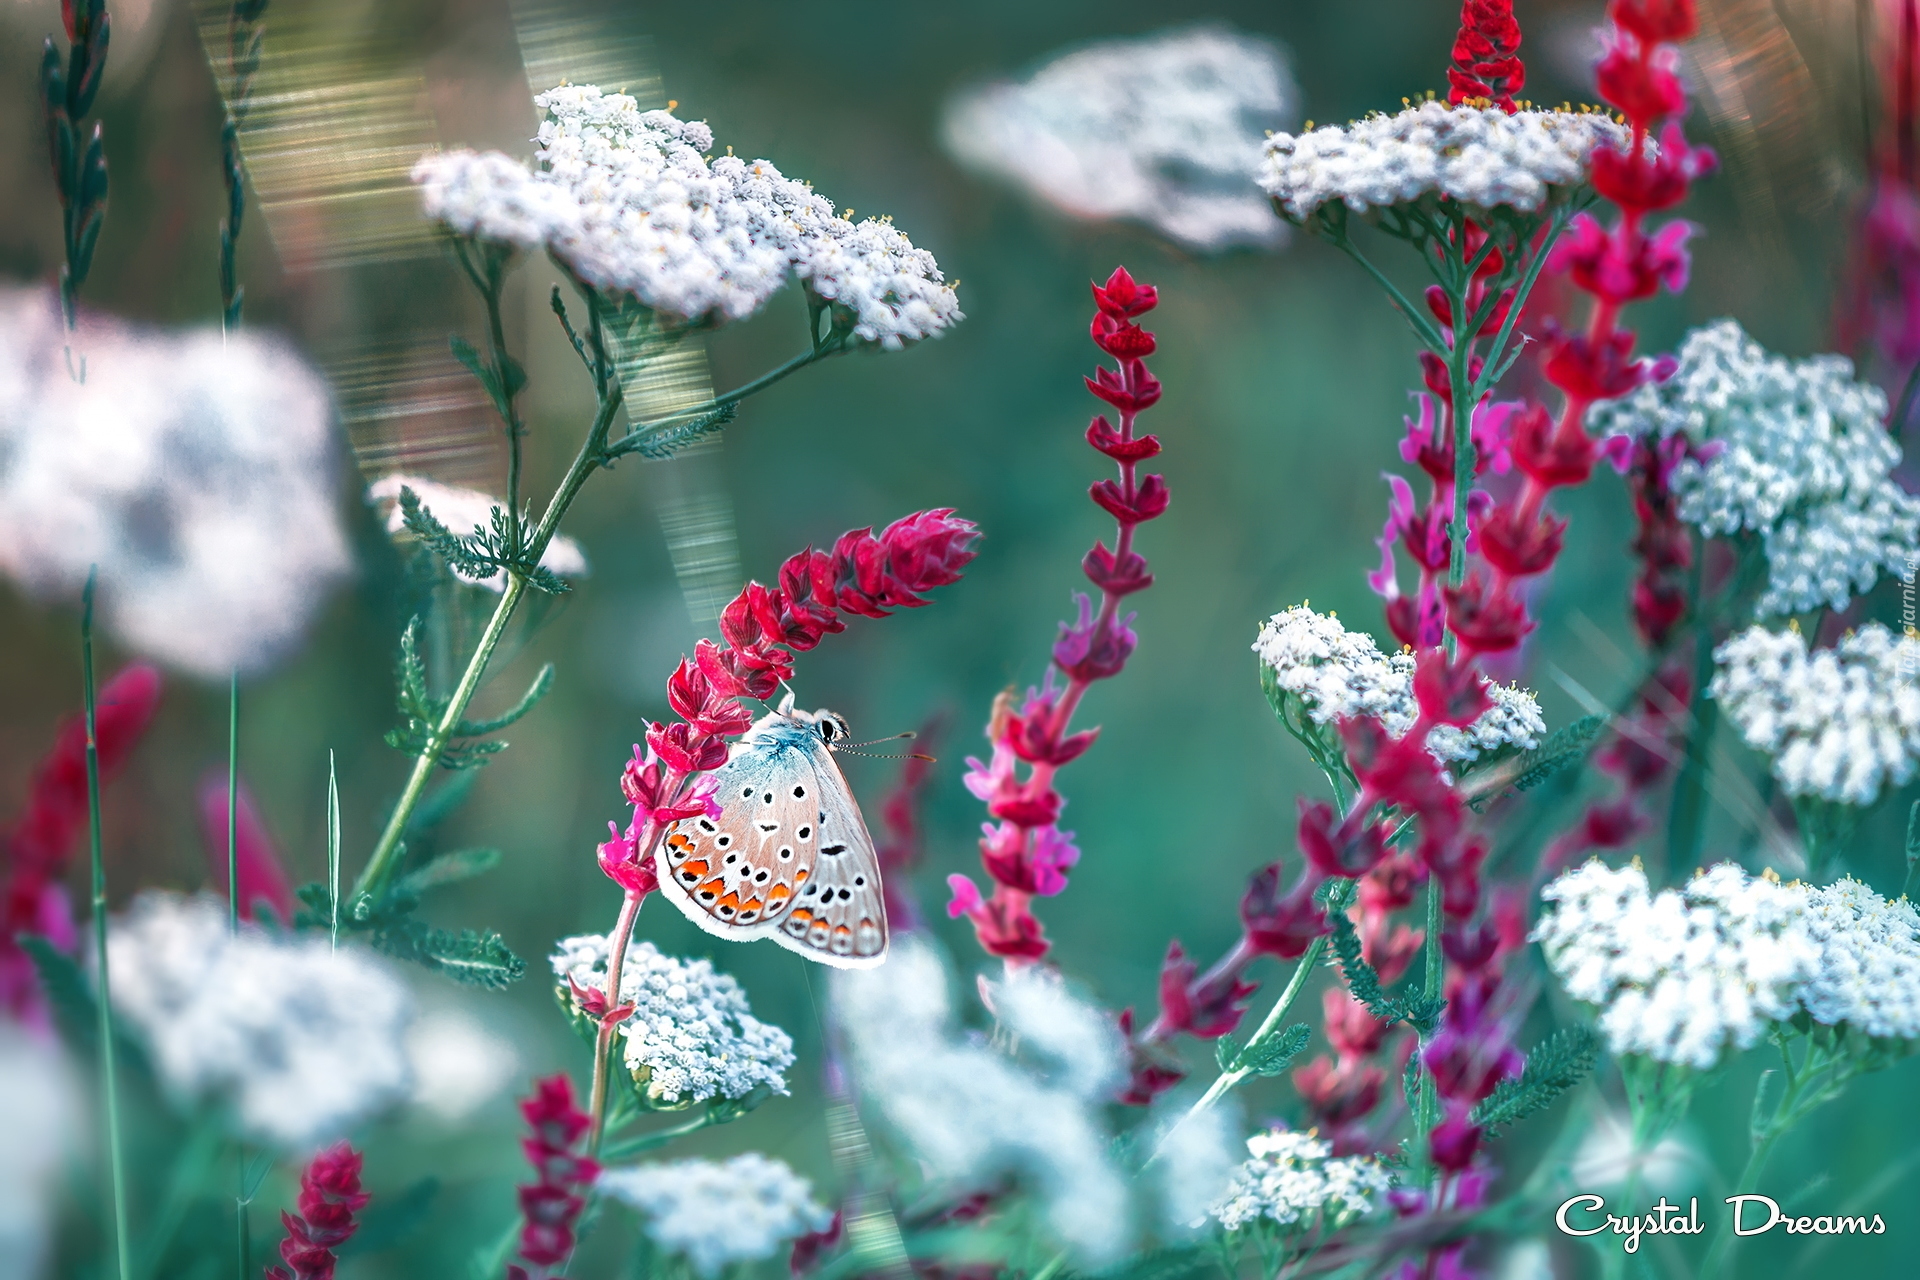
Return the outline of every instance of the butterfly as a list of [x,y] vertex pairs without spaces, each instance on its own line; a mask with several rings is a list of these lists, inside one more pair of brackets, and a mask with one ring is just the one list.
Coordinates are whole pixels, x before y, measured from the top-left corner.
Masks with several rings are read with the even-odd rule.
[[840,968],[869,968],[885,960],[889,938],[877,852],[855,799],[831,751],[850,734],[845,720],[831,711],[795,711],[790,693],[776,710],[762,717],[734,744],[728,762],[715,771],[717,815],[686,818],[671,825],[654,858],[661,890],[702,930],[737,942],[765,937],[809,959]]

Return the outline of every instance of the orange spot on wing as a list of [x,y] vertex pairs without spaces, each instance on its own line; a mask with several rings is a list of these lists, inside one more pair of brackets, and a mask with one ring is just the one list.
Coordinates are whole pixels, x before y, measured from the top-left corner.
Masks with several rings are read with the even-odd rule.
[[718,895],[725,887],[724,881],[716,877],[698,886],[697,892]]
[[684,874],[688,873],[698,876],[707,876],[711,870],[709,864],[705,859],[686,862],[679,870]]
[[784,902],[791,897],[791,891],[786,885],[776,885],[768,892],[767,897],[770,904],[777,905]]
[[716,909],[723,906],[738,910],[742,905],[738,896],[737,892],[730,890],[714,904]]
[[796,884],[804,883],[810,877],[810,872],[804,868],[800,868],[795,871],[795,880]]

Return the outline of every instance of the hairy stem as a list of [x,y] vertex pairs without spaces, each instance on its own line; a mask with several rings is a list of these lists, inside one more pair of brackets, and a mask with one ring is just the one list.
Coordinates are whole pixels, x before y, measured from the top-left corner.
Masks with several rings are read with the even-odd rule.
[[803,353],[734,390],[687,409],[631,426],[608,450],[609,454],[616,456],[632,451],[641,440],[662,429],[682,424],[740,401],[775,384],[789,375],[840,350],[838,345],[827,345]]
[[[617,1023],[604,1017],[599,1026],[595,1044],[590,1102],[591,1124],[588,1133],[587,1154],[597,1156],[603,1138],[610,1090],[611,1051]],[[639,893],[628,890],[609,940],[609,951],[605,995],[609,1009],[618,1006],[625,955],[643,898]],[[654,839],[658,836],[658,824],[649,822],[648,827]],[[649,842],[644,856],[652,856]]]
[[91,570],[83,593],[82,646],[86,750],[85,754],[89,825],[93,936],[97,974],[97,1032],[101,1066],[101,1085],[108,1140],[110,1192],[118,1280],[130,1280],[131,1266],[123,1152],[117,1086],[114,1028],[108,957],[107,888],[104,868],[92,631],[95,571]]

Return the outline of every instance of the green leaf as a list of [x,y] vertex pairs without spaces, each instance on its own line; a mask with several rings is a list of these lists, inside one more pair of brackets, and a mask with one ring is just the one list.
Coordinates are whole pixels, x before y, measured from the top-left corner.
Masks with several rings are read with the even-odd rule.
[[1142,1254],[1107,1270],[1091,1274],[1100,1280],[1180,1280],[1220,1274],[1218,1255],[1211,1250],[1197,1245],[1164,1248]]
[[373,946],[387,954],[418,963],[457,982],[489,989],[502,989],[525,976],[526,963],[511,951],[497,933],[467,929],[456,932],[432,927],[411,918],[400,918],[375,929],[372,935]]
[[1232,1034],[1223,1034],[1215,1040],[1214,1052],[1218,1069],[1223,1073],[1234,1070],[1234,1063],[1239,1053],[1239,1049]]
[[721,429],[737,417],[738,403],[729,403],[683,423],[631,433],[609,449],[609,454],[615,457],[630,451],[650,460],[664,460]]
[[1516,790],[1525,791],[1533,788],[1567,767],[1577,764],[1585,757],[1592,743],[1606,726],[1609,717],[1593,713],[1558,729],[1540,746],[1522,754],[1515,760],[1518,768],[1513,784]]
[[1490,1095],[1477,1106],[1472,1115],[1473,1122],[1491,1131],[1538,1113],[1592,1070],[1599,1044],[1592,1032],[1582,1027],[1570,1027],[1557,1032],[1533,1048],[1519,1077],[1502,1080]]
[[1406,1022],[1424,1036],[1436,1025],[1446,1001],[1414,989],[1398,995],[1387,993],[1380,985],[1377,973],[1365,959],[1358,934],[1344,910],[1330,910],[1326,916],[1332,931],[1332,949],[1350,991],[1378,1019]]
[[463,774],[449,780],[426,795],[407,822],[406,833],[410,840],[418,841],[427,836],[446,820],[470,795],[476,780],[475,775]]
[[1277,1033],[1251,1043],[1235,1057],[1235,1069],[1266,1077],[1279,1076],[1305,1047],[1311,1035],[1311,1029],[1306,1023],[1296,1023]]
[[504,413],[504,401],[500,384],[491,368],[487,366],[473,346],[462,337],[456,334],[450,336],[450,347],[453,355],[483,386],[494,405]]
[[417,896],[428,890],[474,878],[490,870],[500,862],[502,855],[498,848],[477,848],[448,853],[428,861],[425,865],[398,878],[394,886],[397,891]]
[[33,934],[20,934],[17,941],[35,966],[62,1038],[78,1052],[93,1053],[97,1041],[97,1006],[91,983],[76,961],[61,951],[46,937]]
[[526,715],[552,688],[555,670],[553,664],[549,663],[542,667],[529,689],[515,705],[500,716],[480,721],[461,720],[453,731],[456,737],[473,737],[495,733],[513,724]]

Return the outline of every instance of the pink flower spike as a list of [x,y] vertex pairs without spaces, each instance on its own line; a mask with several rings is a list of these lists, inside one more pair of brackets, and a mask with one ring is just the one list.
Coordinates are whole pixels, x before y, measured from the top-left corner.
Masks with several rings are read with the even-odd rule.
[[973,916],[984,909],[984,901],[978,888],[971,878],[963,874],[953,873],[946,878],[952,896],[947,906],[947,913],[950,918],[956,919],[964,915]]

